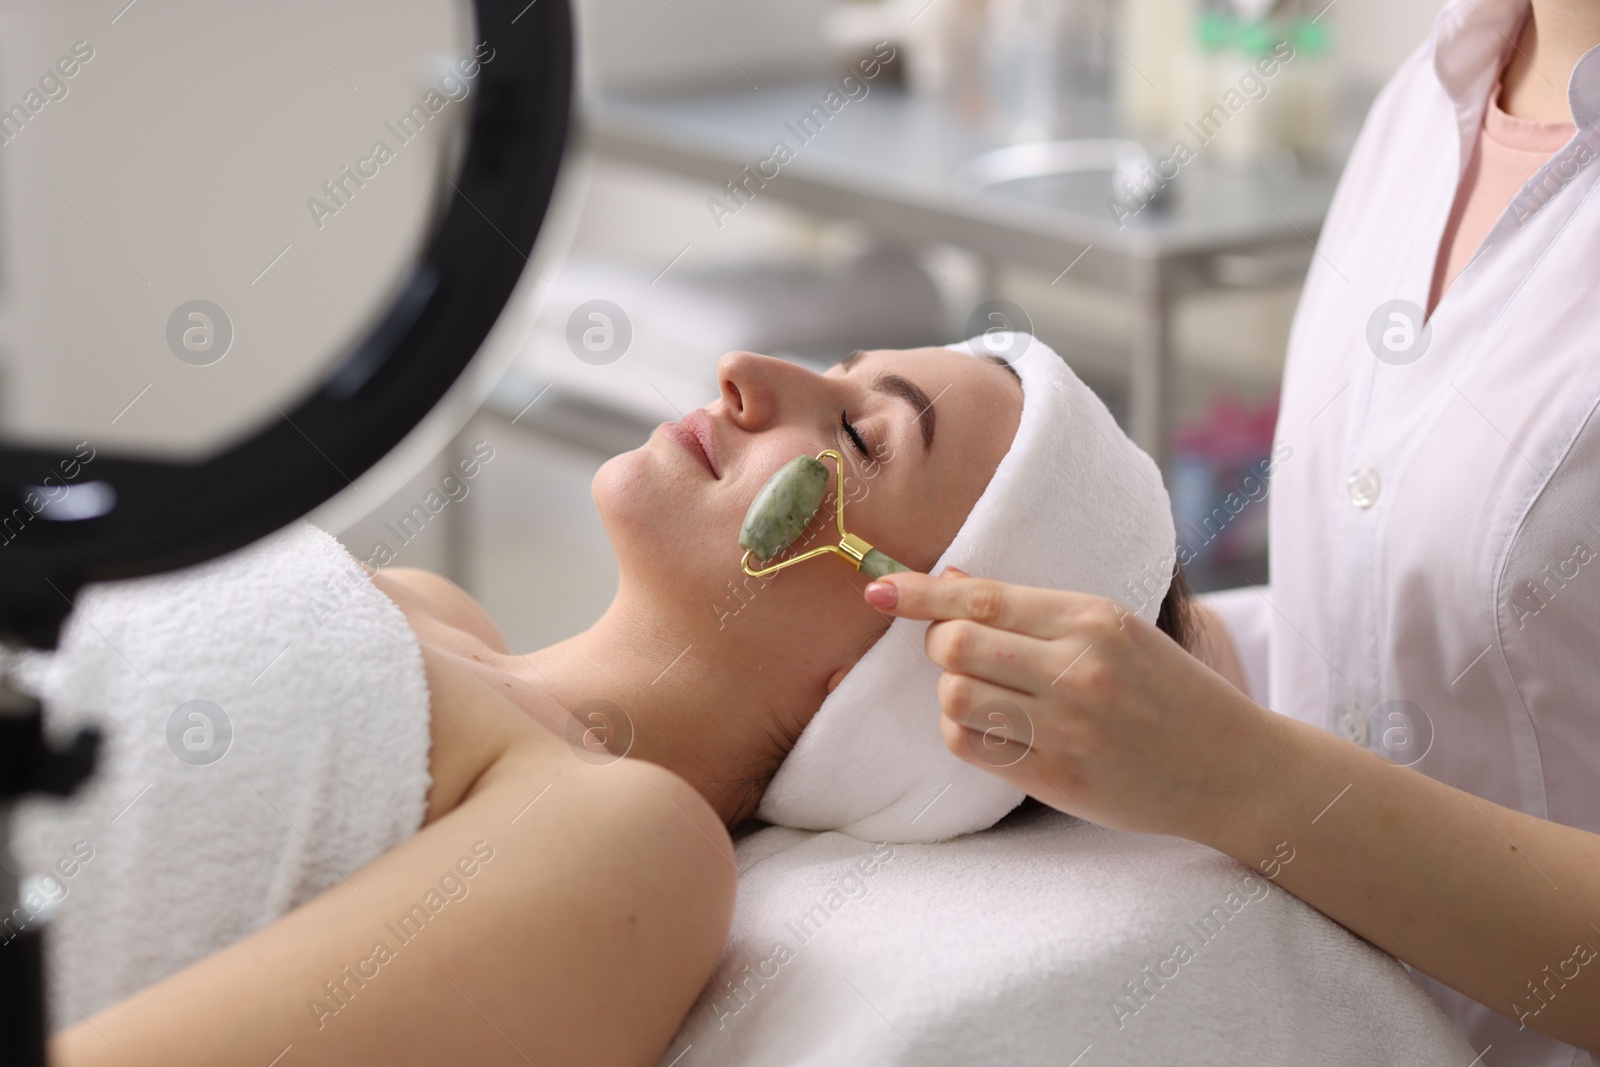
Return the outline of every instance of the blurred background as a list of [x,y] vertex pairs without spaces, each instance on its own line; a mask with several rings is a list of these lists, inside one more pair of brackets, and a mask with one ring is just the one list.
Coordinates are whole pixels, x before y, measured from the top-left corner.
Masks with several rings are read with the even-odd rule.
[[[1163,466],[1173,498],[1181,560],[1201,590],[1266,580],[1267,460],[1288,326],[1338,170],[1378,88],[1429,32],[1438,0],[791,0],[580,0],[582,99],[576,166],[586,193],[569,258],[551,283],[532,338],[491,402],[434,466],[339,536],[355,555],[443,571],[478,597],[516,650],[527,651],[577,632],[601,613],[615,591],[616,571],[587,487],[600,463],[717,395],[713,366],[723,351],[747,348],[823,366],[855,349],[949,343],[1000,326],[1029,329],[1062,354]],[[444,493],[444,476],[461,457],[490,455],[473,476]]]

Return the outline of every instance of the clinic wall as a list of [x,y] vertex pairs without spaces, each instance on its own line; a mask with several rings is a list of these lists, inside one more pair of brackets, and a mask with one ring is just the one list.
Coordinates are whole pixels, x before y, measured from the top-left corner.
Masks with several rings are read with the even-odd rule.
[[833,65],[823,35],[824,0],[679,0],[667,4],[637,0],[578,0],[580,74],[583,91],[632,92],[665,88],[745,88],[786,78],[824,75]]
[[[832,66],[822,29],[826,0],[676,0],[671,5],[633,0],[579,0],[579,15],[582,77],[585,91],[635,91],[673,87],[747,86],[747,77],[759,82],[797,75],[826,73]],[[1345,76],[1371,89],[1381,84],[1429,32],[1442,0],[1336,0],[1325,9],[1333,30],[1333,60]],[[1325,0],[1318,0],[1311,8],[1321,8]]]
[[1441,5],[1441,0],[1337,0],[1329,14],[1336,16],[1334,24],[1333,55],[1335,63],[1348,79],[1360,86],[1375,89],[1388,79],[1399,65],[1428,35]]

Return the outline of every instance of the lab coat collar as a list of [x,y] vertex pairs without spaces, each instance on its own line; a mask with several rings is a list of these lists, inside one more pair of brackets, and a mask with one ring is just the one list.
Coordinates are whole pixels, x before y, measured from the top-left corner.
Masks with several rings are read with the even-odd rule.
[[[1440,84],[1454,105],[1461,127],[1463,144],[1473,143],[1480,128],[1489,92],[1499,72],[1503,60],[1513,48],[1532,0],[1451,0],[1442,7],[1435,21],[1432,51],[1433,66]],[[1582,129],[1600,128],[1600,46],[1582,55],[1568,83],[1568,103],[1576,125]]]
[[1440,83],[1459,111],[1476,111],[1480,118],[1488,91],[1498,72],[1500,62],[1513,46],[1520,27],[1530,8],[1530,0],[1451,0],[1441,8],[1435,23],[1433,46],[1433,66]]
[[1585,131],[1594,131],[1600,128],[1600,46],[1596,46],[1582,56],[1575,67],[1568,88],[1568,101],[1576,126]]
[[1451,0],[1443,6],[1436,18],[1432,41],[1432,67],[1455,115],[1457,124],[1457,179],[1467,167],[1482,122],[1489,94],[1505,54],[1513,47],[1519,28],[1531,5],[1531,0]]

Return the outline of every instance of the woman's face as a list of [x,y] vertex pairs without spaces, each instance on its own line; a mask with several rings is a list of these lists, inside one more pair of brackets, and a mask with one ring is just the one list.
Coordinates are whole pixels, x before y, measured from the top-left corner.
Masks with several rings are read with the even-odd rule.
[[[725,668],[722,678],[746,679],[769,699],[773,693],[793,694],[806,720],[840,676],[887,627],[887,620],[861,598],[866,579],[832,555],[806,561],[763,580],[742,573],[737,535],[750,501],[775,471],[796,456],[831,448],[846,458],[844,527],[913,569],[927,571],[950,543],[1012,442],[1020,416],[1023,390],[1010,369],[961,352],[931,348],[859,352],[820,374],[784,360],[746,352],[731,352],[718,361],[719,400],[655,431],[643,447],[607,461],[593,481],[593,494],[617,556],[620,576],[619,602],[646,616],[648,626],[669,628],[678,647],[692,643],[703,672]],[[834,542],[831,495],[795,549]]]
[[[845,526],[910,567],[926,571],[949,544],[1011,444],[1021,414],[1021,387],[1008,369],[964,353],[931,348],[859,352],[819,374],[791,362],[748,352],[729,352],[718,363],[720,399],[674,423],[663,423],[643,447],[610,460],[595,478],[594,493],[626,578],[715,604],[726,595],[726,582],[744,587],[737,535],[749,503],[773,473],[795,456],[832,448],[845,457]],[[784,572],[784,578],[815,569],[833,585],[851,570],[840,562],[818,560]],[[822,544],[832,526],[832,497],[807,532],[809,546]]]

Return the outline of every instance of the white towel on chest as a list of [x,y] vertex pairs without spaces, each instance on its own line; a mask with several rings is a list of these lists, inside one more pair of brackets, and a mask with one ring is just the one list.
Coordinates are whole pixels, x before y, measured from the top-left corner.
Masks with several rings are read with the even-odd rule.
[[[1007,334],[951,346],[961,351],[1003,353],[1022,379],[1024,400],[1017,433],[988,485],[931,574],[951,564],[970,574],[1025,585],[1084,592],[1118,599],[1152,622],[1168,589],[1175,555],[1175,529],[1159,469],[1120,429],[1101,401],[1046,344],[1025,335]],[[781,825],[814,830],[840,830],[866,840],[899,842],[939,840],[989,827],[1019,802],[1024,794],[997,777],[950,754],[938,730],[937,670],[922,652],[927,622],[898,618],[826,699],[780,768],[760,804],[760,818]]]
[[49,1003],[53,1029],[67,1025],[260,928],[417,832],[429,789],[429,700],[419,645],[402,613],[331,536],[303,521],[219,560],[167,575],[92,586],[81,594],[56,653],[30,655],[18,666],[22,682],[45,697],[49,729],[96,722],[106,734],[99,769],[84,791],[69,802],[31,801],[22,809],[17,844],[24,871],[35,875],[34,899],[57,899],[47,941],[52,980],[62,995]]

